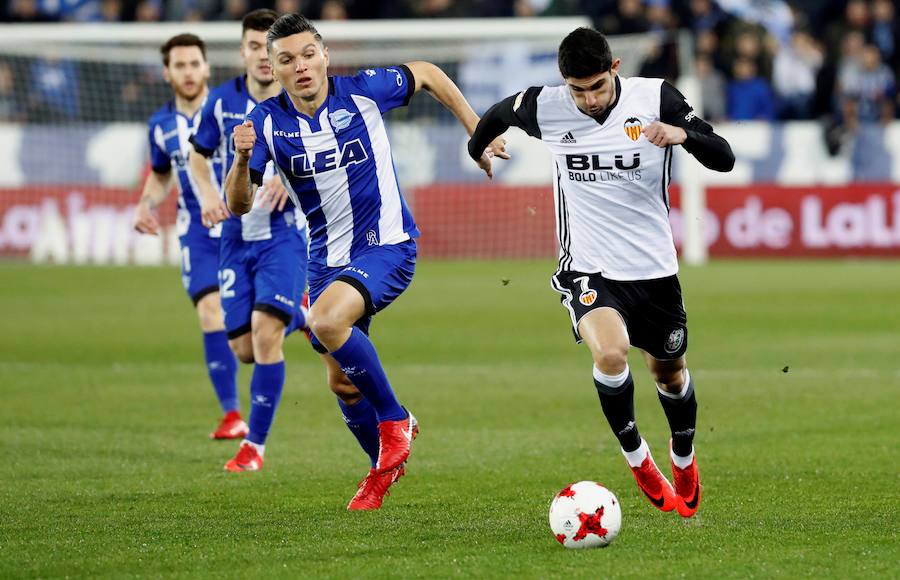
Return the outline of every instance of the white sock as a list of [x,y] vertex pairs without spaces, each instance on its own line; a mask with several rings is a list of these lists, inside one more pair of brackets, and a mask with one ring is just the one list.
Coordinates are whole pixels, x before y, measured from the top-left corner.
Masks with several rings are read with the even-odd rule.
[[264,457],[265,448],[265,444],[257,444],[246,439],[242,440],[242,445],[246,444],[251,446],[255,448],[260,457]]
[[690,375],[688,370],[686,367],[683,372],[684,374],[684,381],[682,390],[677,393],[674,393],[664,390],[660,384],[656,383],[658,391],[661,395],[670,399],[677,400],[683,399],[690,394]]
[[593,366],[592,373],[595,380],[605,386],[614,389],[621,387],[625,382],[628,377],[630,370],[626,362],[624,370],[620,373],[616,375],[608,375],[604,373],[595,365]]
[[635,468],[640,467],[644,460],[650,454],[650,450],[645,440],[641,439],[641,444],[636,450],[629,452],[622,450],[622,452],[630,466]]
[[693,461],[694,457],[694,449],[692,445],[690,454],[686,457],[681,457],[677,455],[672,451],[670,451],[670,456],[674,465],[680,469],[685,469],[690,466]]

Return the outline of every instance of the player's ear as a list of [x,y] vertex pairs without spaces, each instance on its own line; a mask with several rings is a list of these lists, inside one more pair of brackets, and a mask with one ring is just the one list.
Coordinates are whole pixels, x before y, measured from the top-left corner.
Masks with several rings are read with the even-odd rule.
[[610,72],[614,75],[618,74],[619,68],[621,63],[621,59],[617,58],[612,62],[612,64],[610,70]]
[[322,50],[323,54],[324,62],[326,69],[329,65],[329,59],[328,48],[323,46]]
[[168,68],[169,67],[165,66],[163,68],[163,76],[166,83],[171,83],[171,79]]

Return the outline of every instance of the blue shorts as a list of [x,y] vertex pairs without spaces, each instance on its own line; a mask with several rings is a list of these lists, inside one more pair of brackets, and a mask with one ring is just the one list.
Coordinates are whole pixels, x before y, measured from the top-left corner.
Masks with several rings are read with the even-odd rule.
[[181,251],[181,262],[182,282],[185,289],[195,306],[202,298],[211,293],[219,291],[218,277],[219,239],[206,236],[181,236],[179,240]]
[[268,240],[250,241],[224,236],[221,241],[219,261],[219,285],[228,339],[233,339],[250,331],[253,310],[269,313],[288,325],[299,307],[305,290],[308,260],[306,238],[295,231],[287,231],[282,235],[278,235]]
[[[416,245],[413,239],[395,245],[373,246],[354,258],[347,266],[330,268],[322,264],[310,264],[309,285],[310,307],[333,281],[340,280],[349,284],[359,291],[365,301],[366,313],[355,325],[367,334],[373,315],[387,307],[408,288],[413,278],[416,261]],[[328,352],[314,336],[311,340],[313,347],[320,353]]]

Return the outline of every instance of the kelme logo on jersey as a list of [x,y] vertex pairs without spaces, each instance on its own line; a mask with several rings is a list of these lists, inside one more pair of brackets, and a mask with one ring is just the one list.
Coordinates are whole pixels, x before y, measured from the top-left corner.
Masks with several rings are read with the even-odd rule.
[[350,112],[345,109],[340,109],[330,113],[328,115],[331,124],[335,132],[338,132],[343,129],[347,128],[350,124],[352,119],[355,114]]
[[587,306],[591,306],[597,299],[598,295],[597,290],[589,289],[581,293],[579,297],[579,301],[582,305]]
[[684,328],[677,328],[671,332],[666,342],[665,347],[666,352],[671,353],[677,352],[683,344],[685,333]]
[[291,157],[291,172],[298,177],[309,177],[339,168],[344,168],[350,165],[361,163],[368,159],[368,155],[360,139],[355,139],[346,143],[340,148],[331,148],[316,152],[311,162],[307,154],[299,154]]
[[637,141],[641,135],[642,125],[641,121],[635,117],[631,117],[626,120],[624,124],[624,130],[627,136],[633,141]]

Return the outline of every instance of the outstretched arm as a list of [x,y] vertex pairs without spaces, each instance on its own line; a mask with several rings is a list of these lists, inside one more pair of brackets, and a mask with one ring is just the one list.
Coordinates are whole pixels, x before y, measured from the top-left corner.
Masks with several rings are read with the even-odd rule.
[[[405,64],[414,78],[414,93],[423,89],[454,114],[464,127],[468,135],[472,136],[479,121],[478,117],[454,82],[438,67],[431,63],[423,61],[416,61]],[[491,154],[504,159],[510,159],[505,150],[505,142],[502,138],[494,139],[501,134],[498,133],[484,145],[490,148]],[[490,175],[490,162],[486,167],[481,166]]]
[[501,135],[511,126],[519,127],[532,136],[540,138],[540,132],[536,120],[536,98],[540,92],[540,88],[534,87],[520,93],[508,97],[489,108],[479,122],[468,143],[468,154],[481,166],[487,162],[489,177],[490,173],[490,156],[488,145]]

